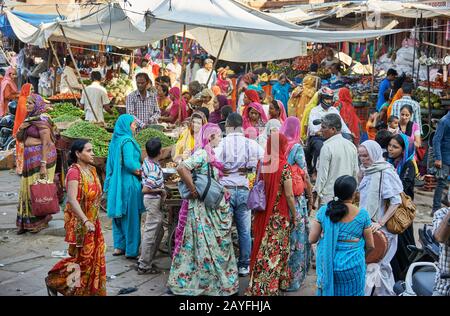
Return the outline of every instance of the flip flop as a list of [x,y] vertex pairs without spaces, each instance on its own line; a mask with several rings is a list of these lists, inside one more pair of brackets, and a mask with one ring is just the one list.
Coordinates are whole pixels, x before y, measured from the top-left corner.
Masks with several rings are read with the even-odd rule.
[[138,275],[151,274],[151,275],[155,274],[159,274],[162,272],[160,271],[155,267],[153,265],[151,268],[147,269],[138,268]]
[[113,252],[112,256],[121,256],[125,254],[125,252],[121,251],[119,252]]

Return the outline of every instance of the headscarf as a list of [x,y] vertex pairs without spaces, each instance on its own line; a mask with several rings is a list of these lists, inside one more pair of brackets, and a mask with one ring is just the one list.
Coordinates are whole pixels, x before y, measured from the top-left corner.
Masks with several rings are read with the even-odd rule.
[[126,214],[127,209],[122,202],[122,186],[121,184],[123,176],[122,175],[124,171],[122,149],[126,143],[131,142],[135,151],[142,153],[139,145],[134,138],[131,128],[131,124],[135,121],[135,117],[129,114],[121,114],[116,122],[112,139],[109,145],[108,156],[106,167],[106,176],[104,184],[104,190],[107,194],[107,215],[111,218],[119,218]]
[[8,85],[9,85],[13,93],[17,93],[18,91],[17,85],[11,77],[11,75],[14,69],[11,65],[7,70],[0,85],[0,117],[6,114],[7,112],[7,108],[8,104],[5,104],[5,91]]
[[203,112],[199,111],[194,111],[194,112],[191,116],[189,122],[189,126],[185,129],[183,131],[180,135],[178,140],[175,146],[174,161],[178,156],[183,155],[187,148],[188,149],[192,152],[193,152],[195,145],[195,141],[194,132],[192,128],[193,118],[194,120],[194,115],[199,116],[201,117],[202,121],[202,125],[204,125],[208,122]]
[[342,118],[351,131],[355,136],[355,141],[354,139],[355,144],[359,144],[360,138],[360,133],[361,123],[359,118],[352,104],[352,99],[349,88],[344,87],[344,88],[339,89],[338,96],[338,100],[335,105],[338,109]]
[[398,175],[400,175],[402,171],[403,168],[407,162],[414,159],[415,153],[415,148],[414,143],[410,144],[409,139],[405,134],[401,133],[399,135],[401,136],[404,142],[405,146],[405,148],[402,155],[403,155],[401,160],[396,166],[393,158],[388,160],[391,164],[393,164],[396,169]]
[[[281,101],[277,100],[276,101],[280,110],[280,115],[278,119],[281,123],[285,123],[284,122],[287,118],[285,107],[283,105]],[[278,118],[271,117],[269,118],[272,119],[276,119]]]
[[45,129],[49,129],[51,133],[50,136],[52,141],[55,142],[57,137],[55,135],[56,131],[56,127],[49,116],[44,113],[46,109],[46,104],[42,97],[37,94],[33,93],[27,97],[26,102],[34,105],[31,111],[27,113],[27,116],[23,123],[20,125],[16,134],[16,139],[21,142],[25,142],[25,132],[27,128],[33,125],[40,130]]
[[13,131],[13,136],[15,137],[20,126],[24,121],[27,116],[27,99],[30,95],[31,94],[32,84],[28,83],[27,83],[22,86],[20,94],[18,101],[15,117]]
[[229,89],[230,83],[227,79],[227,78],[224,79],[222,78],[224,73],[226,74],[228,70],[227,68],[224,68],[220,70],[219,69],[216,83],[218,87],[220,87],[221,92],[225,94],[227,94]]
[[216,97],[219,104],[219,106],[217,110],[215,110],[211,113],[210,114],[209,118],[209,122],[212,123],[218,124],[221,120],[221,110],[224,106],[228,105],[228,100],[226,96],[222,95],[217,95]]
[[257,91],[253,90],[246,90],[244,93],[251,101],[252,102],[260,103],[261,102],[258,94]]
[[210,145],[210,137],[213,135],[221,135],[222,131],[219,126],[219,125],[211,123],[206,123],[208,124],[203,125],[195,140],[195,150],[199,149],[203,149],[207,152],[207,156],[209,160],[208,162],[219,170],[220,175],[222,175],[223,165],[216,157],[213,149]]
[[280,215],[286,218],[289,218],[289,211],[286,198],[284,192],[283,186],[281,182],[281,177],[284,169],[287,164],[286,157],[286,153],[288,145],[288,141],[286,137],[278,132],[275,132],[270,135],[267,145],[263,165],[262,167],[260,176],[264,182],[266,201],[266,210],[263,212],[259,212],[255,215],[254,224],[254,243],[252,248],[251,261],[251,266],[253,269],[265,231],[270,219],[273,214],[279,190],[281,190],[281,195],[279,199],[277,209]]
[[258,143],[265,148],[266,146],[267,140],[272,132],[273,129],[275,129],[279,132],[282,125],[281,122],[277,119],[270,119],[266,124],[265,128],[264,133],[260,134],[258,138]]
[[[243,124],[244,132],[247,138],[247,134],[248,135],[250,131],[247,132],[246,130],[254,127],[251,122],[249,116],[249,112],[252,108],[257,111],[260,115],[260,122],[261,120],[264,125],[267,123],[267,118],[263,108],[261,104],[260,103],[252,102],[245,108],[242,116],[243,118]],[[259,132],[260,131],[256,130],[256,136],[259,136]]]
[[211,100],[207,103],[203,103],[202,107],[203,106],[206,107],[210,112],[210,113],[214,111],[213,104],[214,98],[215,96],[212,90],[208,88],[202,89],[201,96],[207,96],[211,97]]
[[363,187],[367,185],[367,183],[364,178],[370,178],[369,187],[367,191],[367,199],[365,207],[368,212],[369,212],[370,218],[377,220],[380,203],[380,195],[382,195],[380,191],[382,179],[380,178],[382,172],[384,181],[388,179],[392,193],[391,191],[392,196],[399,194],[403,191],[403,184],[390,163],[384,160],[381,146],[376,141],[368,140],[359,145],[367,149],[369,156],[373,163],[370,167],[362,168],[364,173],[364,177],[360,184],[359,189],[360,193]]
[[[183,121],[187,118],[187,114],[186,101],[182,97],[180,103],[180,96],[181,96],[179,87],[174,87],[169,90],[169,95],[171,95],[172,105],[169,112],[169,116],[173,118],[172,124],[173,124],[179,117],[181,123]],[[179,114],[181,114],[181,115],[180,119]],[[180,106],[181,108],[181,113],[180,110]]]
[[300,121],[297,117],[291,116],[286,119],[286,120],[283,124],[280,130],[280,133],[287,137],[288,143],[288,148],[287,152],[289,153],[294,146],[295,145],[300,143]]
[[387,113],[387,117],[389,118],[391,116],[393,104],[398,100],[402,98],[404,94],[402,88],[401,88],[397,90],[397,91],[393,97],[388,108]]

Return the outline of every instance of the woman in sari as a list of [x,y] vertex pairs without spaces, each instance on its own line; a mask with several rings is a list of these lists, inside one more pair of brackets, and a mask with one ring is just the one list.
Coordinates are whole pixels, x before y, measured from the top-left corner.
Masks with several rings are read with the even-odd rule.
[[272,94],[274,100],[278,100],[282,102],[282,103],[285,108],[286,113],[288,112],[287,108],[289,99],[289,93],[293,86],[288,80],[285,74],[281,74],[278,80],[272,87],[271,95]]
[[17,77],[16,69],[10,66],[7,70],[1,82],[0,87],[0,117],[4,116],[8,111],[8,103],[12,100],[16,99],[19,95],[18,89],[15,81]]
[[264,130],[264,132],[259,135],[257,139],[257,141],[263,149],[265,149],[267,144],[267,141],[270,136],[272,132],[278,132],[280,129],[282,125],[280,121],[276,119],[270,119],[266,124]]
[[158,94],[158,105],[162,113],[164,111],[171,105],[172,101],[169,96],[169,88],[167,85],[161,84],[157,84],[156,86]]
[[244,133],[245,137],[254,139],[258,137],[263,130],[267,121],[268,121],[262,105],[258,103],[252,102],[245,108],[242,116],[243,120],[243,125]]
[[288,116],[294,116],[298,117],[300,121],[301,121],[305,111],[306,106],[317,91],[316,87],[318,86],[317,81],[318,81],[317,76],[310,75],[306,75],[302,83],[302,85],[294,89],[291,97],[288,102]]
[[284,123],[287,118],[285,110],[283,104],[280,102],[282,101],[272,100],[269,107],[269,119],[276,119],[280,121],[280,123]]
[[208,109],[210,113],[214,111],[214,104],[213,106],[215,96],[212,90],[207,88],[206,88],[202,90],[201,95],[202,107],[204,107]]
[[16,173],[20,175],[22,174],[23,165],[23,161],[24,145],[22,142],[18,141],[16,137],[18,132],[19,128],[24,121],[27,115],[27,99],[33,92],[33,87],[31,83],[27,83],[22,86],[20,95],[18,101],[14,122],[13,135],[16,139]]
[[403,98],[403,92],[402,88],[399,88],[396,92],[392,98],[392,99],[389,105],[387,111],[386,116],[388,119],[391,115],[392,113],[392,107],[395,101],[399,100],[399,99]]
[[349,88],[344,87],[344,88],[339,89],[338,96],[338,100],[335,105],[340,113],[340,115],[352,133],[354,138],[353,140],[354,144],[359,145],[360,141],[360,138],[362,127],[360,120],[352,104],[352,99]]
[[221,122],[222,118],[222,113],[221,115],[222,108],[228,105],[228,100],[226,96],[222,95],[219,95],[214,98],[214,111],[210,113],[209,120],[210,124],[211,123],[217,124]]
[[254,240],[250,262],[251,272],[249,284],[245,294],[251,296],[268,296],[279,295],[280,290],[287,290],[290,284],[288,265],[290,250],[289,243],[291,228],[297,226],[295,202],[292,186],[291,171],[286,159],[288,146],[288,139],[282,134],[276,132],[271,134],[267,144],[266,153],[260,176],[264,182],[266,201],[266,210],[255,215],[253,226],[253,232]]
[[[393,165],[397,172],[403,185],[403,189],[404,193],[414,199],[414,186],[416,174],[414,162],[414,145],[409,143],[408,137],[403,134],[397,134],[391,138],[388,147],[389,162]],[[398,246],[394,257],[391,261],[392,270],[394,275],[395,281],[404,280],[408,268],[410,263],[408,259],[411,253],[408,249],[407,245],[415,245],[413,224],[401,234],[398,234]]]
[[318,105],[319,99],[319,92],[316,92],[306,107],[303,116],[301,120],[301,139],[306,142],[309,117],[310,113],[312,109]]
[[104,184],[104,190],[107,196],[107,213],[108,217],[112,218],[113,228],[114,251],[113,256],[117,256],[124,255],[128,258],[132,259],[137,257],[139,253],[139,246],[141,238],[141,215],[145,210],[142,193],[142,187],[140,179],[141,173],[141,149],[133,136],[137,128],[137,124],[134,117],[128,114],[121,114],[115,125],[112,139],[109,145],[108,157],[106,165],[106,176]]
[[187,117],[187,107],[184,98],[181,98],[180,91],[179,87],[174,87],[170,89],[169,94],[172,103],[168,109],[164,112],[163,112],[161,117],[160,117],[159,121],[174,124],[177,122],[183,122]]
[[55,144],[56,138],[56,128],[48,115],[44,114],[46,105],[42,97],[36,94],[31,94],[27,99],[27,117],[20,127],[17,133],[17,139],[24,144],[23,162],[23,166],[19,198],[18,214],[16,224],[18,228],[17,234],[21,234],[27,231],[36,233],[48,226],[48,222],[52,219],[51,215],[43,216],[34,216],[32,212],[30,192],[30,186],[40,179],[46,179],[51,183],[53,183],[55,173],[57,156]]
[[[198,140],[199,133],[204,125],[207,124],[207,120],[204,114],[199,111],[193,113],[189,127],[183,132],[176,144],[175,154],[174,159],[178,164],[187,159],[193,154],[195,146],[195,140]],[[183,200],[180,208],[178,221],[175,236],[175,243],[173,252],[171,256],[175,256],[178,252],[180,248],[183,237],[185,225],[186,225],[188,209],[188,200]]]
[[296,226],[292,228],[290,239],[289,274],[290,286],[287,291],[295,291],[299,289],[306,277],[309,267],[311,255],[311,248],[308,241],[309,231],[308,214],[312,207],[312,188],[307,171],[304,151],[300,139],[300,120],[296,117],[288,117],[281,127],[280,131],[288,140],[287,157],[287,161],[290,166],[298,166],[298,168],[292,169],[291,172],[298,171],[302,173],[303,182],[306,194],[302,193],[301,195],[295,196],[296,216]]
[[[69,245],[68,253],[71,256],[60,261],[50,270],[46,279],[48,294],[55,297],[59,293],[65,296],[106,296],[106,272],[105,255],[106,247],[103,236],[99,216],[102,192],[101,185],[94,166],[92,166],[94,156],[91,143],[82,139],[73,143],[70,153],[70,160],[71,166],[68,171],[66,179],[66,186],[68,198],[64,214],[66,235],[65,240]],[[69,282],[74,266],[79,268],[79,279],[73,282]]]
[[232,82],[228,77],[228,74],[229,68],[227,67],[223,68],[219,68],[218,70],[217,79],[216,83],[219,87],[221,91],[221,94],[225,95],[228,99],[230,102],[231,100],[231,95],[233,91]]
[[182,243],[179,251],[173,258],[168,283],[168,287],[174,295],[198,296],[202,295],[215,296],[229,296],[237,293],[239,289],[239,280],[236,261],[231,236],[231,231],[233,216],[229,208],[229,204],[224,196],[217,209],[208,208],[200,199],[192,178],[191,172],[203,174],[208,174],[208,167],[212,166],[212,177],[218,180],[223,166],[215,157],[214,151],[221,139],[221,131],[219,125],[209,123],[202,127],[197,143],[198,148],[193,155],[181,163],[177,170],[180,176],[191,192],[188,215]]
[[[374,283],[376,286],[373,294],[379,296],[391,296],[395,295],[393,288],[395,283],[391,265],[389,265],[397,250],[397,235],[387,231],[386,227],[386,223],[392,216],[401,201],[400,193],[403,192],[403,185],[397,173],[391,164],[385,161],[382,149],[378,143],[371,140],[362,143],[358,148],[358,153],[362,166],[362,173],[363,177],[359,184],[360,200],[360,207],[367,210],[372,221],[371,227],[373,232],[380,230],[384,233],[388,241],[388,249],[382,260],[378,263],[369,265],[366,276],[366,284],[365,295],[368,296],[372,294]],[[386,202],[390,203],[388,208]]]
[[255,102],[255,103],[259,103],[261,102],[258,92],[254,90],[246,90],[243,94],[243,103],[241,107],[239,109],[239,113],[242,115],[244,111],[250,103]]
[[357,180],[347,174],[336,179],[334,186],[335,199],[320,208],[311,228],[309,240],[312,244],[319,241],[316,258],[317,286],[317,296],[364,296],[366,276],[366,269],[365,256],[374,248],[374,244],[369,213],[364,209],[359,209],[352,204],[354,199],[357,186]]

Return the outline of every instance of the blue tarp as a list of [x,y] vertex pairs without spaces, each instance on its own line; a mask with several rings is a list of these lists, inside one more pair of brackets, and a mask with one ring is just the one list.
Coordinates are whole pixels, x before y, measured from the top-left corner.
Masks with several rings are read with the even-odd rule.
[[[59,17],[58,15],[40,14],[35,14],[16,11],[12,11],[16,16],[28,23],[34,26],[38,26],[42,23],[52,22]],[[11,38],[15,38],[15,35],[6,16],[7,15],[0,15],[0,29],[3,34],[7,37]]]

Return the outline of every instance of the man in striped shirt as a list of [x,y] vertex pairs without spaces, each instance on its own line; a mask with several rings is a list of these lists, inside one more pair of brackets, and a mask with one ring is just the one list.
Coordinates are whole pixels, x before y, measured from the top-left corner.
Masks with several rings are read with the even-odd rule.
[[135,116],[137,120],[140,130],[151,124],[156,124],[161,115],[157,100],[157,91],[151,86],[151,82],[149,76],[145,73],[138,73],[136,76],[136,80],[137,90],[131,93],[127,96],[126,103],[126,111],[127,113]]
[[421,112],[419,103],[411,98],[412,92],[412,84],[408,82],[404,82],[402,86],[403,93],[403,97],[393,103],[391,115],[396,116],[400,118],[401,117],[400,112],[403,106],[407,105],[411,106],[413,110],[412,121],[419,125],[421,131],[422,131]]
[[166,192],[164,188],[164,179],[162,170],[159,164],[159,160],[161,156],[161,151],[162,145],[159,138],[151,138],[146,144],[147,157],[144,161],[141,169],[142,173],[142,183],[143,187],[142,192],[144,195],[144,204],[147,213],[142,236],[141,249],[141,253],[137,267],[138,274],[156,274],[160,272],[153,264],[153,260],[163,236],[163,214],[161,210],[161,203],[166,199]]

